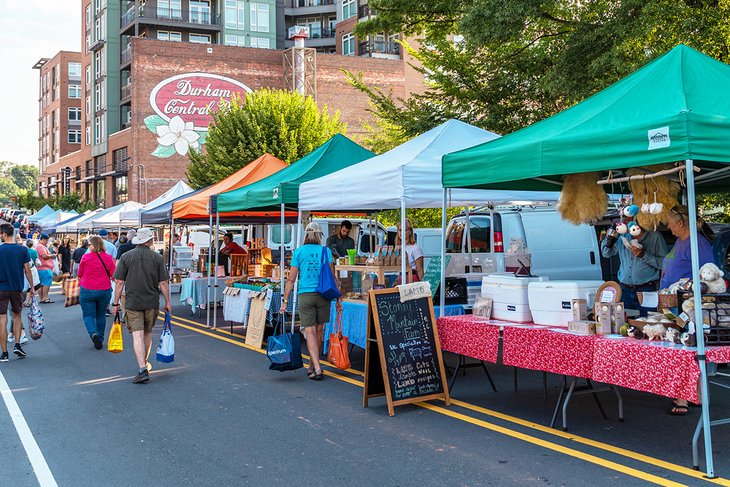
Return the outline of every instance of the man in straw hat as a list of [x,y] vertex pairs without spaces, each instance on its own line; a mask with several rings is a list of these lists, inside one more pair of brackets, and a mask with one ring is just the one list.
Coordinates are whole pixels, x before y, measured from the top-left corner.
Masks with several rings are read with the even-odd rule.
[[159,311],[159,298],[158,285],[162,292],[165,302],[165,312],[171,312],[171,304],[168,280],[169,276],[162,256],[153,250],[153,234],[149,228],[140,228],[132,241],[136,248],[123,254],[113,275],[116,281],[113,308],[115,315],[119,310],[119,302],[123,288],[126,294],[126,324],[133,337],[134,352],[138,367],[138,374],[133,378],[133,383],[144,383],[149,381],[149,369],[151,369],[148,359],[152,343],[152,329],[158,317]]

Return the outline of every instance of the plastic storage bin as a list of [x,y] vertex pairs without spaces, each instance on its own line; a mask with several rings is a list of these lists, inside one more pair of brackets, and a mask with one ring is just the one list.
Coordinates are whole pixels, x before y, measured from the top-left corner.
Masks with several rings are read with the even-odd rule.
[[592,308],[595,293],[604,281],[600,280],[564,280],[562,281],[530,282],[528,286],[528,298],[533,320],[536,324],[555,326],[568,326],[568,322],[573,319],[571,300],[576,299],[587,299],[588,309]]
[[520,322],[529,322],[533,321],[528,298],[528,283],[533,282],[543,282],[548,281],[548,277],[530,277],[516,276],[510,273],[496,273],[482,278],[481,295],[487,297],[491,297],[493,301],[492,308],[492,318],[509,321]]
[[[467,290],[467,299],[466,308],[473,308],[477,297],[481,296],[481,287],[483,278],[490,274],[486,273],[461,273],[457,274],[450,274],[449,277],[462,278],[466,280]],[[435,302],[434,304],[439,304]]]

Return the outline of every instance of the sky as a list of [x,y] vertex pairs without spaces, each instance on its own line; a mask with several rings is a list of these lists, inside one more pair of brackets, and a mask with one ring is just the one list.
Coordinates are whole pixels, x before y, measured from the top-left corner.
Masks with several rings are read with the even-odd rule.
[[0,0],[0,58],[3,68],[0,78],[0,104],[6,116],[0,117],[0,161],[7,160],[12,162],[37,165],[38,153],[38,103],[39,71],[31,68],[41,57],[51,58],[60,50],[79,51],[81,47],[81,0]]

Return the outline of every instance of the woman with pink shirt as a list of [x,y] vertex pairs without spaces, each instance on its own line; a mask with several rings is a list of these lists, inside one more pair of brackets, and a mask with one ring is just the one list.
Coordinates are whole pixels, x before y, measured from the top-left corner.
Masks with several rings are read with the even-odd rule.
[[101,349],[103,345],[106,323],[106,309],[111,297],[111,277],[114,273],[115,269],[114,259],[106,252],[103,240],[97,236],[89,238],[89,245],[87,253],[83,256],[79,265],[78,274],[80,281],[80,303],[85,326],[97,350]]

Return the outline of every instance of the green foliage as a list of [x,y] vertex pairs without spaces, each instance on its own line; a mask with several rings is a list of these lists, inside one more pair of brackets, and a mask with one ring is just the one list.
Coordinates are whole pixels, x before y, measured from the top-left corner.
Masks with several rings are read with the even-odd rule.
[[19,194],[16,199],[16,205],[20,208],[36,211],[42,208],[46,203],[46,199],[38,195],[35,191],[24,191]]
[[[411,221],[415,228],[441,228],[441,209],[423,208],[425,209],[406,209],[406,215]],[[388,210],[379,213],[379,222],[387,227],[392,226],[397,226],[400,222],[400,210]],[[447,221],[452,217],[463,211],[463,208],[447,208]]]
[[46,200],[45,202],[55,209],[72,210],[82,213],[88,210],[93,210],[97,208],[97,204],[92,201],[85,201],[82,195],[78,191],[61,195],[56,195]]
[[263,89],[245,95],[245,99],[235,98],[213,115],[204,150],[200,151],[191,150],[189,154],[190,162],[187,173],[191,186],[196,189],[216,183],[267,152],[288,163],[296,161],[324,143],[336,133],[345,133],[346,125],[340,122],[338,112],[330,116],[326,107],[320,110],[312,98],[288,91]]
[[[428,91],[405,100],[393,98],[350,77],[351,83],[370,95],[376,114],[401,127],[403,133],[415,135],[453,117],[498,133],[508,133],[545,118],[582,100],[625,76],[680,43],[684,43],[722,61],[730,61],[730,2],[711,0],[600,0],[585,2],[558,0],[372,0],[368,3],[378,16],[357,25],[356,32],[359,36],[385,31],[406,33],[419,38],[423,47],[414,53],[428,82]],[[456,33],[464,37],[458,43],[450,39]]]
[[697,199],[698,206],[705,219],[710,222],[726,223],[730,223],[730,195],[726,194],[708,194],[698,196]]
[[9,161],[0,161],[0,202],[5,203],[10,203],[13,197],[16,197],[24,191],[34,191],[37,183],[38,170],[35,166],[15,164]]
[[359,141],[362,145],[376,154],[380,155],[402,144],[411,138],[403,134],[400,127],[378,115],[374,114],[371,122],[365,122],[361,125],[364,132]]

